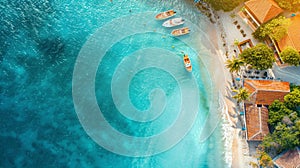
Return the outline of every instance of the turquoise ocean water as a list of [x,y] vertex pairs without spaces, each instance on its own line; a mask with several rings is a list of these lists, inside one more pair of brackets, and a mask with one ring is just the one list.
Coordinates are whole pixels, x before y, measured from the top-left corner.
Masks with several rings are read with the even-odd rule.
[[[170,127],[179,115],[181,90],[177,79],[167,71],[158,67],[148,67],[137,72],[129,82],[128,95],[117,98],[124,99],[128,98],[134,107],[138,110],[143,111],[154,105],[164,107],[163,113],[154,121],[140,123],[129,119],[120,114],[120,110],[114,104],[114,99],[112,95],[112,81],[117,80],[122,77],[116,71],[129,71],[133,65],[127,60],[138,51],[146,52],[150,49],[157,50],[157,48],[172,53],[175,61],[174,65],[181,61],[181,51],[188,52],[193,63],[193,73],[189,74],[175,66],[171,67],[174,71],[185,75],[180,77],[179,81],[185,81],[194,76],[200,96],[199,110],[192,128],[182,140],[170,149],[156,155],[145,157],[130,157],[117,154],[109,151],[99,145],[86,133],[78,119],[74,106],[72,94],[72,76],[77,57],[83,47],[93,34],[107,24],[119,18],[149,12],[157,13],[172,8],[177,9],[178,13],[200,29],[199,33],[203,33],[210,28],[205,17],[197,11],[192,2],[176,0],[172,1],[159,1],[115,0],[111,1],[107,0],[68,0],[64,1],[54,0],[45,0],[37,1],[29,0],[13,1],[1,0],[0,5],[0,64],[1,75],[0,88],[0,167],[130,167],[197,167],[201,168],[212,167],[225,167],[223,143],[220,124],[206,141],[200,142],[199,137],[210,109],[212,98],[211,80],[204,65],[205,59],[199,58],[196,50],[183,41],[192,41],[193,36],[186,36],[183,40],[171,37],[169,33],[171,29],[166,29],[162,32],[156,32],[156,27],[150,32],[131,34],[114,43],[105,53],[103,58],[97,69],[95,80],[95,93],[98,105],[109,123],[118,131],[134,137],[143,137],[155,135]],[[155,97],[156,93],[151,91],[157,88],[163,90],[165,98],[155,104],[150,101],[152,93]],[[132,24],[143,24],[147,27],[147,21],[137,18]],[[126,30],[126,24],[120,24],[111,29]],[[125,104],[121,110],[125,110],[129,107]],[[157,22],[158,30],[162,22]],[[117,67],[122,63],[123,67]]]

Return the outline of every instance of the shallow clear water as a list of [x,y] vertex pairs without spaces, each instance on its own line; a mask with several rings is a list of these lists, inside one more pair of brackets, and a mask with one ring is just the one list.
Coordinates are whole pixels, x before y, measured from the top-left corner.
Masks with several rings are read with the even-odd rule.
[[[137,1],[133,0],[93,1],[48,1],[44,0],[37,2],[29,0],[24,1],[0,1],[0,20],[2,24],[0,28],[0,39],[1,43],[0,58],[1,63],[0,100],[0,167],[204,167],[225,167],[223,142],[221,138],[220,127],[216,128],[212,135],[205,141],[199,141],[201,132],[204,128],[205,120],[211,110],[212,97],[214,92],[208,66],[204,60],[212,54],[207,43],[193,35],[199,35],[204,39],[204,32],[210,28],[206,18],[199,13],[189,2],[179,1]],[[182,91],[191,93],[197,90],[197,114],[191,128],[180,141],[161,153],[146,157],[128,157],[111,152],[97,144],[85,131],[78,119],[72,96],[72,84],[74,67],[78,62],[77,58],[86,42],[92,39],[94,35],[109,23],[113,23],[120,17],[126,18],[147,12],[146,17],[171,8],[177,9],[179,15],[185,17],[190,27],[198,27],[193,29],[193,34],[185,37],[175,38],[169,35],[171,29],[165,29],[160,26],[162,22],[150,21],[135,17],[118,24],[111,24],[111,30],[121,32],[128,31],[129,24],[137,29],[145,27],[141,32],[121,36],[100,32],[96,39],[103,42],[115,38],[112,44],[101,44],[109,49],[104,51],[101,62],[94,62],[97,67],[95,81],[95,95],[97,103],[106,120],[119,132],[135,137],[147,137],[162,133],[172,125],[180,116],[180,108],[194,105],[193,100],[182,106]],[[151,121],[138,122],[126,117],[127,113],[132,107],[141,113],[156,112]],[[193,64],[193,72],[188,74],[183,67],[181,50],[188,53]],[[174,137],[170,136],[162,141],[167,144]],[[130,149],[133,151],[141,149],[137,146]],[[126,74],[133,77],[127,77],[123,73],[135,72]],[[152,143],[148,148],[155,148]],[[203,57],[199,57],[199,49]],[[121,102],[116,106],[116,100]],[[154,113],[149,113],[148,119]],[[136,64],[132,65],[132,58]],[[123,85],[128,89],[124,91]],[[122,103],[128,100],[130,103]],[[111,143],[117,140],[111,139]],[[139,67],[148,67],[143,69]]]

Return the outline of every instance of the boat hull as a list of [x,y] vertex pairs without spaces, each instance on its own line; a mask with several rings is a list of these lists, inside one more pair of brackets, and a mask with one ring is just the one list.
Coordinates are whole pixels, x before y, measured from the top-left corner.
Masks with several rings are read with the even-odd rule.
[[176,29],[171,32],[172,35],[175,36],[179,36],[187,34],[189,34],[190,31],[188,27],[183,27],[185,28]]
[[162,24],[162,26],[167,27],[173,27],[178,26],[184,24],[184,21],[181,17],[179,18],[170,19],[166,21]]
[[163,20],[171,17],[177,14],[176,13],[174,10],[167,10],[169,11],[162,12],[158,14],[157,14],[155,18],[157,19],[155,20]]
[[188,55],[185,54],[183,58],[183,62],[186,70],[189,72],[193,71],[192,70],[192,65],[190,60],[188,56]]

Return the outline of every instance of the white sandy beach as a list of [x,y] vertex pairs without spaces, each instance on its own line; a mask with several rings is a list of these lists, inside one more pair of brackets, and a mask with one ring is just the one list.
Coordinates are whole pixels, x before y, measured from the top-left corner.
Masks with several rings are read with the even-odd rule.
[[[216,12],[219,18],[215,24],[217,31],[217,37],[213,43],[218,43],[219,49],[217,52],[220,57],[220,62],[224,63],[223,65],[225,78],[225,87],[223,93],[227,107],[227,113],[225,118],[228,122],[226,130],[232,135],[226,139],[231,144],[232,154],[232,160],[231,167],[236,168],[248,168],[246,167],[252,168],[249,164],[251,161],[256,163],[256,158],[249,155],[249,151],[247,141],[243,138],[242,134],[243,134],[241,122],[238,118],[239,114],[237,107],[236,101],[232,97],[232,93],[231,89],[233,86],[232,76],[229,72],[225,66],[225,60],[232,58],[236,54],[233,50],[238,50],[236,46],[233,45],[235,39],[242,41],[250,38],[255,45],[258,42],[252,36],[252,31],[242,19],[237,16],[233,18],[229,14],[233,13],[237,14],[237,10],[230,12],[221,12],[223,11]],[[233,23],[236,19],[241,26],[241,30],[242,28],[248,36],[244,37],[243,36]],[[224,83],[221,84],[224,88]],[[226,57],[226,52],[228,53]],[[223,35],[223,38],[220,36]],[[226,43],[226,46],[223,44]]]

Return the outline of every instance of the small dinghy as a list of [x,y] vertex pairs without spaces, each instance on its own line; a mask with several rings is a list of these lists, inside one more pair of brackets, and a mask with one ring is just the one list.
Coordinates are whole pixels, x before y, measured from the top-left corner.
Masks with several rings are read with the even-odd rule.
[[162,12],[158,14],[157,14],[155,18],[158,20],[163,20],[171,17],[175,15],[177,13],[173,10],[167,10],[169,11]]
[[175,36],[179,36],[187,34],[191,31],[190,30],[188,27],[183,27],[185,28],[176,29],[171,32],[172,35]]
[[176,18],[170,19],[166,21],[162,24],[162,26],[167,27],[171,27],[178,26],[184,24],[184,18],[183,20],[180,16],[179,18]]
[[192,71],[192,67],[191,62],[187,54],[184,54],[183,61],[184,61],[184,65],[187,71],[190,72]]

